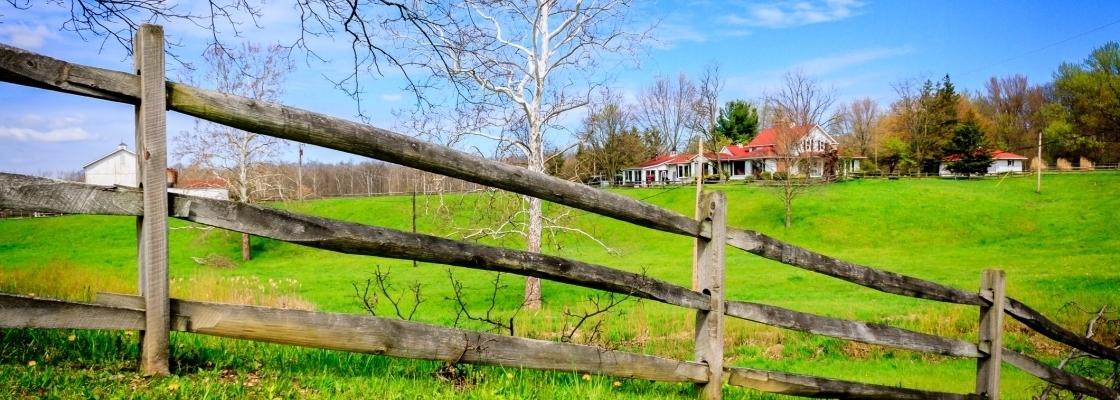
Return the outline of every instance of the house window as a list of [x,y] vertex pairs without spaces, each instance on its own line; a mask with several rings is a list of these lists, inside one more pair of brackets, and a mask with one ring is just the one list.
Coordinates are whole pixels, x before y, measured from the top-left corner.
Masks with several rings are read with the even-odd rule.
[[1014,164],[1014,160],[1007,160],[1007,166],[1013,166]]

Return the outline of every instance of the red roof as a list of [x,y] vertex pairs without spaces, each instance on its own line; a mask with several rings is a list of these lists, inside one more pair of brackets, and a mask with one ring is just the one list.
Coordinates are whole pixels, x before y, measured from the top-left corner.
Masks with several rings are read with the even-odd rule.
[[[996,149],[987,149],[987,152],[989,152],[994,160],[1016,160],[1014,159],[1025,160],[1029,158],[1012,153]],[[944,157],[943,156],[943,160],[948,161],[954,161],[960,159],[960,154],[951,154]]]
[[[652,167],[664,164],[682,164],[689,163],[696,157],[696,153],[681,153],[683,154],[669,155],[671,154],[661,155],[638,164],[631,168],[635,169]],[[715,159],[715,154],[708,152],[704,156],[710,159]]]
[[[746,146],[748,148],[752,148],[766,146],[775,146],[777,142],[777,137],[780,131],[776,128],[772,126],[759,132]],[[814,128],[817,125],[797,125],[790,128],[790,132],[796,140],[799,140]]]

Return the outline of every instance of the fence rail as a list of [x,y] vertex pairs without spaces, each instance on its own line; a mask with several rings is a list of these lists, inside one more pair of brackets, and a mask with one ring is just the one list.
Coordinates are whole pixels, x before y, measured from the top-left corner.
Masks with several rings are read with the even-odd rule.
[[[978,379],[976,394],[951,394],[895,388],[745,368],[723,368],[723,314],[769,325],[861,342],[944,355],[977,358],[980,372],[989,371],[1002,360],[1042,379],[1082,394],[1104,399],[1120,399],[1115,391],[1001,347],[1003,312],[1042,334],[1095,356],[1120,362],[1120,352],[1063,328],[1036,311],[990,287],[976,293],[839,260],[755,232],[725,225],[723,194],[706,192],[696,219],[640,201],[364,125],[298,109],[167,82],[163,86],[164,108],[245,130],[362,155],[558,203],[654,229],[698,238],[699,289],[695,291],[652,278],[583,262],[304,215],[238,203],[176,195],[157,195],[128,188],[104,187],[0,173],[0,207],[31,211],[142,216],[145,210],[165,213],[151,202],[162,203],[171,217],[337,252],[408,259],[539,277],[590,288],[628,294],[697,310],[696,363],[577,345],[486,334],[382,318],[170,300],[157,285],[143,297],[102,295],[97,305],[0,294],[0,327],[112,329],[144,329],[153,333],[152,318],[165,318],[164,326],[195,333],[412,358],[585,372],[655,380],[699,383],[704,398],[720,398],[723,377],[733,385],[801,396],[830,396],[860,398],[998,398],[998,367]],[[976,344],[875,324],[831,318],[764,305],[722,299],[725,244],[769,259],[893,294],[991,309],[980,328],[981,343]],[[137,75],[72,64],[0,44],[0,81],[131,104],[150,110],[156,96]],[[352,334],[358,328],[382,333],[367,337]],[[141,273],[156,284],[167,277]],[[148,262],[141,271],[153,271]],[[160,313],[159,304],[170,304]]]

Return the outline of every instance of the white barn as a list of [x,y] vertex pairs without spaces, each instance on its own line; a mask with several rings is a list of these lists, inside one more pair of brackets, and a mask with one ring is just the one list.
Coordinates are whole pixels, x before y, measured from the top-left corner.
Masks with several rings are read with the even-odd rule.
[[116,185],[137,187],[137,165],[136,154],[128,149],[125,144],[121,142],[116,150],[90,163],[86,164],[83,168],[86,183],[109,186]]
[[[127,145],[121,142],[116,150],[84,166],[85,182],[91,184],[110,186],[118,185],[132,187],[138,187],[138,168],[136,154],[127,149]],[[168,192],[223,200],[229,200],[228,189],[223,186],[225,182],[219,179],[205,182],[201,184],[189,184],[184,187],[178,187],[169,168],[168,179]]]

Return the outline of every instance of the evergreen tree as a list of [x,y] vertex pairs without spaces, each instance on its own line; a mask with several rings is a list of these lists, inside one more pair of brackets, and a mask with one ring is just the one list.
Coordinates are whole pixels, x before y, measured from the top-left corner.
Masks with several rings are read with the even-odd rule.
[[946,154],[955,159],[947,163],[947,169],[951,172],[968,176],[975,174],[983,175],[992,163],[992,155],[985,147],[984,134],[978,123],[972,119],[959,125],[956,129],[953,136],[947,144],[944,150]]
[[740,100],[732,100],[720,109],[715,128],[718,137],[726,138],[733,143],[745,144],[755,137],[758,132],[759,119],[758,110],[751,103]]

